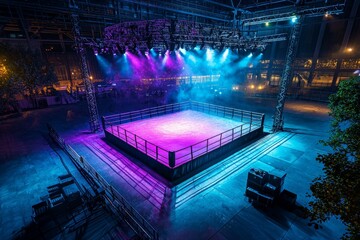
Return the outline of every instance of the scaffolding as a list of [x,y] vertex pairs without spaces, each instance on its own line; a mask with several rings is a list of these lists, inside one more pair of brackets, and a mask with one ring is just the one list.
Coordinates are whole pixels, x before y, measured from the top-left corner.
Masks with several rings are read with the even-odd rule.
[[280,82],[278,98],[275,112],[272,130],[274,132],[281,130],[283,130],[284,121],[283,118],[283,112],[286,96],[287,91],[292,75],[292,67],[296,54],[299,41],[300,32],[301,28],[301,24],[304,17],[300,16],[297,20],[292,29],[291,34],[289,40],[289,44],[286,58],[285,67],[283,71],[282,77]]
[[79,22],[79,17],[76,12],[77,6],[73,0],[68,4],[72,11],[71,15],[73,24],[73,28],[75,44],[79,55],[80,56],[82,76],[85,87],[86,96],[87,102],[90,118],[89,123],[91,132],[95,132],[100,130],[100,126],[99,117],[94,87],[89,77],[89,71],[87,63],[86,54],[86,50],[82,41],[81,38]]

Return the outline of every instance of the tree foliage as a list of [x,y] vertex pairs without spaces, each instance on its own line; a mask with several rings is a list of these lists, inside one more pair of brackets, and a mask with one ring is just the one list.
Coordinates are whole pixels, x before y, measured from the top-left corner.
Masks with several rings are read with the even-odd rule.
[[319,154],[316,160],[323,164],[324,175],[314,179],[310,187],[314,200],[310,202],[310,215],[313,220],[321,223],[327,220],[332,216],[340,218],[347,228],[347,233],[342,237],[345,239],[360,239],[360,162],[359,158],[360,154],[360,77],[355,77],[340,82],[338,92],[330,96],[330,102],[329,106],[332,119],[331,133],[329,139],[321,142],[326,146],[332,147],[333,152],[326,154]]
[[52,66],[42,58],[40,53],[30,49],[20,48],[14,48],[0,43],[0,69],[1,67],[0,76],[0,112],[2,112],[9,107],[16,108],[16,95],[21,94],[27,94],[31,97],[35,96],[43,87],[51,85],[57,82],[57,79]]

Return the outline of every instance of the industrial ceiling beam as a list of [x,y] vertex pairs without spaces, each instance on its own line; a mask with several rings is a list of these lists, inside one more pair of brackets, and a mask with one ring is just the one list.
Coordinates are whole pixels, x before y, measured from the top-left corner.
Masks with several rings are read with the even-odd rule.
[[258,16],[258,17],[247,18],[240,21],[243,26],[247,26],[263,24],[267,22],[271,23],[272,22],[286,21],[291,19],[295,16],[304,16],[311,17],[322,16],[326,14],[338,14],[342,13],[344,8],[345,4],[337,4],[335,5],[326,6],[320,7],[313,7],[301,9],[296,8],[290,11],[275,14]]
[[242,8],[232,6],[217,2],[216,2],[212,0],[203,0],[206,2],[212,3],[212,4],[220,6],[234,10],[236,10],[242,13],[246,14],[250,14],[251,12]]
[[[165,10],[171,12],[183,14],[191,16],[200,17],[207,19],[215,20],[221,22],[229,22],[229,20],[225,19],[222,14],[218,14],[217,12],[211,12],[204,9],[196,8],[191,11],[182,10],[177,6],[172,5],[168,2],[164,2],[160,4],[145,2],[137,0],[123,0],[123,2],[134,3],[144,7],[150,7],[154,9],[160,9]],[[207,13],[205,14],[197,13],[194,11],[198,11],[200,10]],[[222,15],[222,17],[214,17],[214,15]]]

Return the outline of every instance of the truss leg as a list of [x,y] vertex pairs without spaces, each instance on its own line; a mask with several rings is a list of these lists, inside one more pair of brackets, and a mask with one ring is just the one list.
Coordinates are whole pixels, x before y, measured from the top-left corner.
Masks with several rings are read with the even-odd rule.
[[296,56],[297,49],[300,35],[301,23],[303,18],[304,17],[300,16],[295,24],[292,29],[290,37],[289,42],[285,64],[285,66],[280,83],[278,96],[276,108],[273,123],[272,131],[274,132],[283,130],[284,121],[283,118],[283,112],[288,86],[290,85],[292,77],[292,73],[293,63]]
[[81,40],[80,30],[79,23],[79,16],[75,13],[73,13],[72,16],[73,28],[76,47],[78,52],[80,56],[81,64],[82,77],[84,82],[87,102],[90,118],[89,122],[91,131],[94,132],[100,130],[100,126],[99,117],[96,99],[94,87],[89,78],[89,73],[86,56],[86,50]]

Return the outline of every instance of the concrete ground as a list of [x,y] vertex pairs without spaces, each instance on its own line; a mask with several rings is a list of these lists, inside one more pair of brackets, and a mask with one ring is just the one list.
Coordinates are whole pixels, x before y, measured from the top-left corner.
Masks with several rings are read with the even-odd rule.
[[[202,172],[175,186],[168,185],[158,176],[124,153],[114,148],[104,140],[103,133],[89,134],[87,120],[87,106],[83,103],[27,112],[15,117],[2,117],[0,131],[0,239],[10,239],[25,226],[31,222],[31,206],[39,202],[39,198],[46,193],[46,187],[56,183],[57,176],[70,172],[81,178],[64,154],[48,142],[46,124],[50,123],[71,146],[97,168],[103,177],[111,184],[160,232],[160,239],[339,239],[344,231],[344,225],[335,219],[325,223],[321,229],[316,230],[308,226],[308,220],[302,218],[300,210],[291,212],[279,207],[264,209],[252,206],[244,195],[247,176],[249,168],[280,169],[287,173],[284,188],[297,194],[297,204],[305,207],[310,200],[306,195],[309,191],[311,180],[322,173],[322,167],[315,159],[318,153],[325,153],[329,150],[317,142],[327,137],[330,124],[326,104],[300,101],[288,101],[285,110],[285,131],[268,135]],[[216,103],[251,111],[266,113],[265,130],[270,132],[275,103],[273,99],[233,99],[229,101],[220,101]],[[125,104],[123,99],[99,99],[100,115],[139,109],[145,107],[135,102]]]

